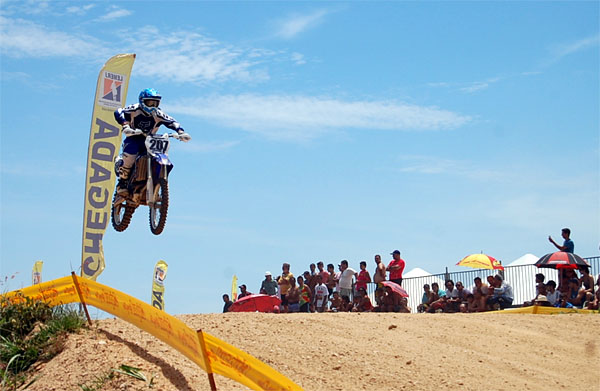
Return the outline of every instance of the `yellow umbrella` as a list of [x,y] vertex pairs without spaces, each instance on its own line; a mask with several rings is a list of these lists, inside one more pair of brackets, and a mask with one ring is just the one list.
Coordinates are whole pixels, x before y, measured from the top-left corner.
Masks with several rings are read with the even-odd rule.
[[460,266],[464,266],[479,269],[495,269],[504,270],[503,266],[497,260],[490,256],[483,254],[472,254],[459,261],[456,265]]

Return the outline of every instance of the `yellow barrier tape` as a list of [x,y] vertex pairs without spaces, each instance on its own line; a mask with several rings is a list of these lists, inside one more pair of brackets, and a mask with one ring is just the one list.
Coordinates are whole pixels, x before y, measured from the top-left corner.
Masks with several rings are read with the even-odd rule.
[[[150,305],[124,293],[89,279],[77,278],[84,301],[88,304],[112,314],[144,330],[174,348],[206,371],[201,351],[199,337],[197,333],[180,320]],[[224,376],[255,390],[301,390],[302,388],[283,375],[254,357],[203,331],[203,334],[209,362],[214,373]],[[80,301],[71,276],[39,284],[3,295],[9,298],[19,293],[31,298],[45,301],[52,306]]]
[[544,307],[546,306],[528,306],[526,307],[514,308],[497,311],[493,311],[492,313],[500,314],[504,313],[515,314],[555,314],[578,313],[583,314],[598,313],[598,311],[592,310],[587,310],[572,308]]

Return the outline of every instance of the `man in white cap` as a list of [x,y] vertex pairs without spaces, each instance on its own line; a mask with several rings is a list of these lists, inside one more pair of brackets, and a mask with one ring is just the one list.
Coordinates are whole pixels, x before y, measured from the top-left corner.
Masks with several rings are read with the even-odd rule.
[[266,271],[268,272],[265,272],[265,280],[262,281],[262,283],[260,291],[272,296],[277,294],[278,284],[277,282],[272,279],[272,275],[270,271]]

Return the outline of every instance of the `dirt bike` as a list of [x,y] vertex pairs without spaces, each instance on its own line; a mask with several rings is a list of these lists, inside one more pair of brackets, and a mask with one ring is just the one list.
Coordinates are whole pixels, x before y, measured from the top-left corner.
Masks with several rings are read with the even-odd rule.
[[[170,144],[170,137],[180,140],[180,135],[176,133],[166,134],[146,134],[145,144],[146,152],[137,156],[127,181],[128,196],[119,195],[116,188],[113,200],[111,214],[112,225],[116,231],[121,232],[127,228],[137,207],[141,205],[148,205],[150,229],[153,234],[158,235],[163,231],[166,222],[169,203],[168,176],[173,167],[168,157],[168,151]],[[120,155],[115,161],[115,171],[119,178],[119,169],[124,162]],[[137,128],[132,135],[138,135],[145,134]]]

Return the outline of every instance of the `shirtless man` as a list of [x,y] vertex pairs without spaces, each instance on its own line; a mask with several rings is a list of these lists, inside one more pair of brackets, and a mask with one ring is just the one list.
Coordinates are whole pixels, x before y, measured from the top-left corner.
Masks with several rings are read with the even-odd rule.
[[384,264],[383,264],[381,260],[381,256],[378,254],[373,257],[375,258],[374,259],[376,264],[376,269],[373,278],[373,282],[375,283],[379,283],[386,280],[386,268]]
[[579,266],[578,270],[579,269],[581,276],[579,280],[581,285],[585,292],[586,296],[584,300],[587,301],[593,301],[595,291],[594,287],[595,283],[594,281],[594,277],[590,274],[588,266]]
[[341,297],[339,296],[339,292],[333,292],[332,297],[330,300],[330,311],[333,312],[339,312],[343,311],[343,303]]
[[481,312],[485,311],[486,307],[486,301],[489,294],[489,290],[488,285],[483,283],[480,277],[474,277],[474,284],[473,290],[474,300],[476,303],[471,308],[477,308],[477,312]]
[[400,309],[400,295],[394,292],[391,287],[386,286],[385,289],[386,294],[383,300],[383,312],[398,312]]
[[288,303],[288,312],[299,312],[300,308],[300,303],[299,305],[300,297],[300,291],[296,284],[296,279],[290,276],[289,281],[290,286],[286,296]]

